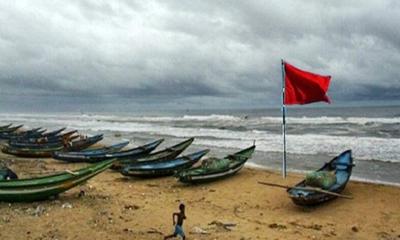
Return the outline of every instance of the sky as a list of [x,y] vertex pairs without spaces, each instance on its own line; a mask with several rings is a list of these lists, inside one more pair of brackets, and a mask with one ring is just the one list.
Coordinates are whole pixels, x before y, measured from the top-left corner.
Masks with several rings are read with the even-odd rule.
[[192,0],[102,1],[98,0],[42,1],[6,0],[0,3],[0,110],[7,111],[134,111],[142,109],[180,109],[272,107],[281,105],[281,59],[309,71],[333,76],[328,94],[332,99],[332,105],[353,102],[398,102],[400,98],[400,27],[400,1],[379,0],[329,1],[312,0],[244,1]]

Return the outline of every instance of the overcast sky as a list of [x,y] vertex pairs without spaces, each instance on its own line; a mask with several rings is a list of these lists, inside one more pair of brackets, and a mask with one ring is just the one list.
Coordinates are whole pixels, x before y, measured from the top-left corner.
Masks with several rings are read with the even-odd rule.
[[28,108],[54,110],[129,110],[138,108],[207,108],[279,106],[281,81],[280,58],[284,59],[300,68],[333,76],[329,92],[334,104],[352,100],[357,101],[376,100],[397,101],[400,97],[400,1],[346,1],[293,1],[216,1],[193,0],[189,1],[131,1],[84,1],[22,1],[6,0],[0,2],[0,104],[2,109],[24,109]]

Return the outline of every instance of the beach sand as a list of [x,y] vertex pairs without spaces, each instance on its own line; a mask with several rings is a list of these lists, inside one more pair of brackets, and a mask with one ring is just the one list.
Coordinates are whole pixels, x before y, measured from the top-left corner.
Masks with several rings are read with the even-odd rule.
[[[183,225],[188,239],[363,239],[400,239],[400,188],[396,187],[356,182],[350,182],[343,193],[354,196],[353,200],[339,198],[328,203],[315,207],[301,207],[294,205],[288,197],[284,189],[269,187],[258,184],[257,181],[262,181],[288,185],[292,185],[301,180],[301,175],[290,174],[285,181],[278,172],[246,168],[233,177],[217,182],[194,186],[181,184],[172,177],[152,179],[127,179],[117,172],[109,170],[97,176],[86,183],[60,195],[58,199],[31,203],[0,203],[0,238],[6,239],[162,239],[164,234],[170,234],[173,230],[171,213],[176,211],[180,202],[185,202],[187,219]],[[0,158],[23,177],[28,177],[27,173],[35,174],[67,169],[73,170],[86,164],[66,164],[50,159],[22,159],[1,154]],[[80,191],[84,191],[86,195],[79,197]],[[235,225],[227,228],[225,224]]]

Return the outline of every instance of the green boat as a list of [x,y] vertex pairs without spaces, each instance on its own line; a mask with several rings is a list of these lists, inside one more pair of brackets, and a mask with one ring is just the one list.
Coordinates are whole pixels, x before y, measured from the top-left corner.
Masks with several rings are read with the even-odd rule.
[[243,167],[247,160],[251,157],[255,150],[255,145],[250,147],[242,150],[231,155],[229,155],[222,159],[215,158],[211,158],[203,162],[200,166],[187,169],[177,172],[176,176],[181,182],[188,183],[193,183],[208,182],[227,177],[231,176],[237,173]]
[[0,201],[11,202],[30,202],[48,199],[49,197],[57,195],[85,182],[89,179],[111,167],[115,159],[111,159],[99,163],[93,164],[87,167],[74,171],[67,171],[52,175],[42,177],[26,179],[0,180]]

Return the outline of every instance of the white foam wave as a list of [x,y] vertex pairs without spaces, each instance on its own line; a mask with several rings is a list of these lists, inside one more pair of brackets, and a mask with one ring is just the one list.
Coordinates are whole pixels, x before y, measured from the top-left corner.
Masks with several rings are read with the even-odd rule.
[[[346,118],[340,117],[329,117],[323,116],[321,117],[287,117],[286,119],[288,124],[292,123],[293,124],[349,124],[347,123],[354,124],[363,125],[372,123],[391,124],[395,124],[400,123],[400,117],[390,118],[377,118],[355,117],[350,117]],[[282,123],[282,117],[261,117],[261,122],[272,123]]]
[[[148,123],[136,123],[128,122],[124,123],[114,122],[90,121],[70,120],[66,126],[80,130],[103,131],[117,131],[124,132],[141,133],[153,135],[163,135],[186,138],[189,137],[197,137],[196,144],[207,146],[243,148],[251,144],[255,139],[257,144],[257,150],[269,152],[280,152],[282,149],[282,140],[281,135],[273,134],[263,131],[235,131],[219,129],[197,128],[184,128],[169,126],[164,126]],[[400,150],[398,147],[400,144],[400,139],[390,139],[370,137],[332,136],[324,135],[304,134],[306,135],[287,135],[287,150],[289,153],[308,154],[317,154],[322,153],[334,155],[341,151],[348,149],[353,149],[355,156],[359,159],[373,159],[387,161],[399,162]],[[56,121],[63,126],[63,121]]]
[[378,180],[373,180],[365,178],[359,177],[353,177],[353,176],[349,179],[352,181],[366,183],[378,184],[382,185],[386,185],[391,186],[400,187],[400,183],[391,182]]
[[183,119],[187,120],[206,121],[226,121],[224,120],[233,121],[237,121],[244,120],[241,118],[236,116],[228,115],[219,115],[214,114],[210,115],[197,115],[199,116],[193,115],[187,115],[183,116]]
[[[270,132],[258,130],[244,131],[236,131],[225,129],[193,127],[178,127],[166,124],[159,124],[154,122],[116,121],[109,121],[109,119],[115,119],[115,116],[106,116],[101,120],[99,120],[100,115],[93,116],[85,115],[74,116],[72,115],[37,115],[21,114],[19,115],[2,115],[2,122],[13,122],[17,121],[34,126],[41,125],[45,127],[49,124],[56,126],[63,126],[84,131],[88,130],[93,131],[115,131],[154,135],[162,135],[185,138],[190,137],[197,137],[196,144],[207,146],[223,147],[230,148],[241,148],[249,146],[256,139],[257,150],[269,152],[282,152],[282,139],[280,134],[271,134]],[[287,135],[287,150],[289,153],[304,154],[326,154],[335,155],[340,152],[347,149],[352,149],[356,158],[369,160],[373,159],[383,161],[400,162],[400,139],[396,138],[388,138],[345,136],[319,135],[315,134],[305,134],[301,135]],[[215,119],[226,119],[231,118],[221,115],[211,117]]]

